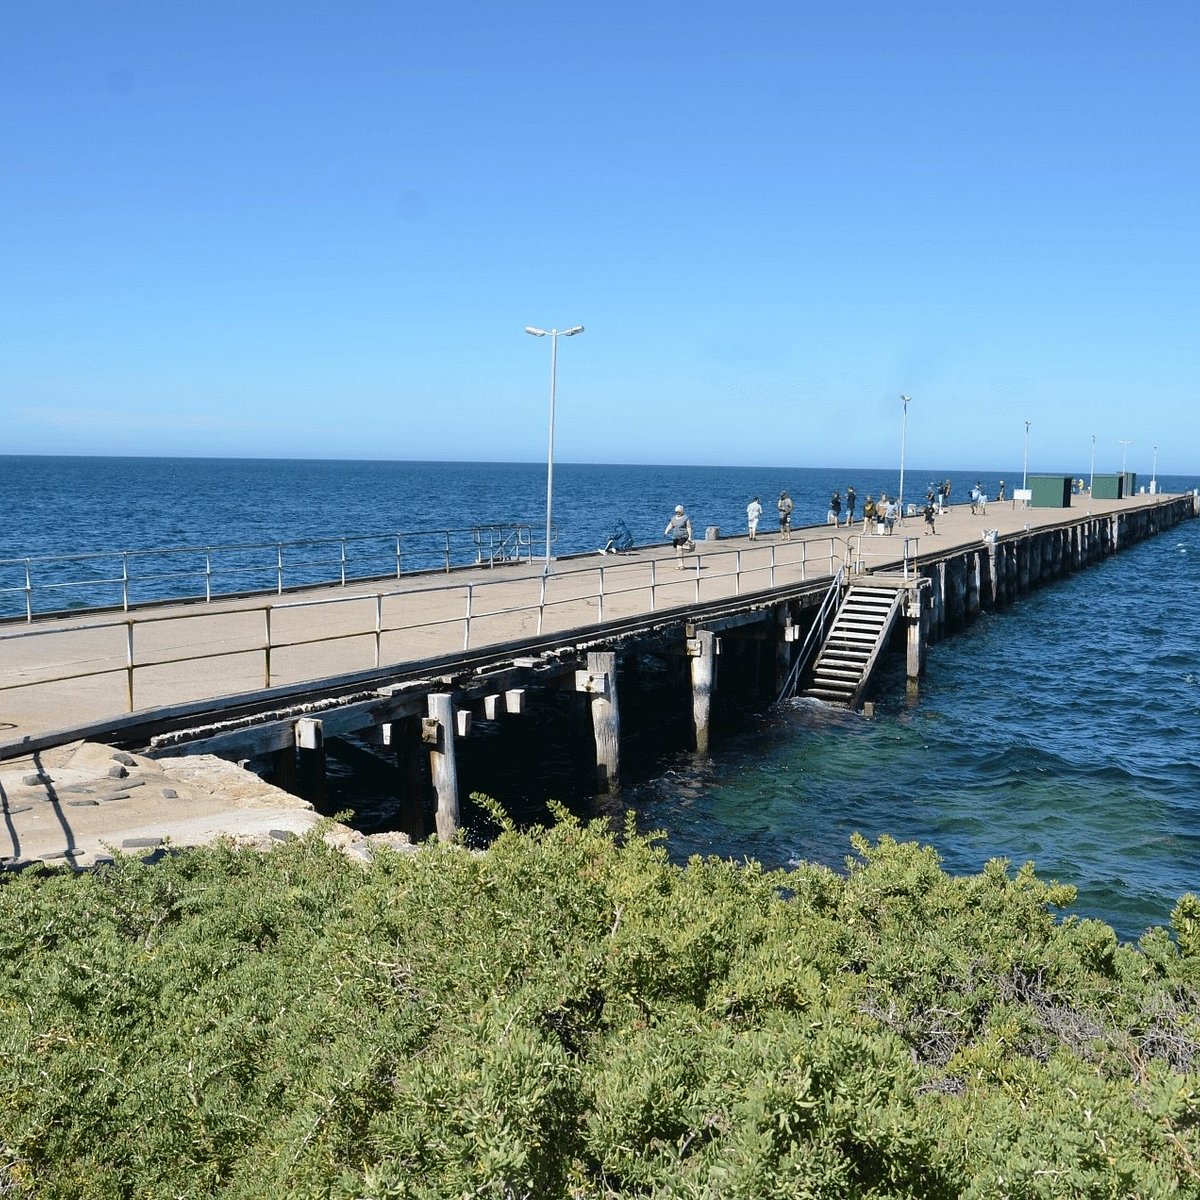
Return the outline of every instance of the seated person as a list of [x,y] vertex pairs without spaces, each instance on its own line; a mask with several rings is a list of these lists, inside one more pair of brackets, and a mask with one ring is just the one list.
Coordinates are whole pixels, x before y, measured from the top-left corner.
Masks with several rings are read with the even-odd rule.
[[617,519],[613,531],[609,534],[606,544],[600,552],[606,554],[632,550],[635,540],[622,519]]

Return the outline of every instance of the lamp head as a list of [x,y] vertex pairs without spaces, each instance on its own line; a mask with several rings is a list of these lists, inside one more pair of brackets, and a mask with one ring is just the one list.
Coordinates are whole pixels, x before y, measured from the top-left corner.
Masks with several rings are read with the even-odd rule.
[[577,325],[562,332],[562,336],[572,336],[583,332],[585,328],[581,325]]
[[546,336],[546,331],[538,328],[529,326],[530,327],[525,327],[525,332],[533,336],[540,337]]

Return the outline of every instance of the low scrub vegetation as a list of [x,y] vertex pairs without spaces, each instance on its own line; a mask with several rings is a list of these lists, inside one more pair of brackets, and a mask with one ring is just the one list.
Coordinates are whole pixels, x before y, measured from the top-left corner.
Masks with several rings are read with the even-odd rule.
[[1123,947],[1105,924],[1056,915],[1073,893],[997,860],[976,877],[950,878],[928,847],[857,841],[845,876],[814,866],[778,873],[712,859],[672,867],[656,840],[560,817],[555,828],[523,834],[507,828],[485,854],[435,844],[412,855],[386,854],[364,869],[312,836],[261,855],[225,846],[178,854],[150,866],[130,858],[88,875],[26,873],[0,877],[0,1195],[83,1200],[116,1197],[671,1197],[760,1200],[772,1197],[1200,1197],[1200,901],[1185,896],[1166,929]]

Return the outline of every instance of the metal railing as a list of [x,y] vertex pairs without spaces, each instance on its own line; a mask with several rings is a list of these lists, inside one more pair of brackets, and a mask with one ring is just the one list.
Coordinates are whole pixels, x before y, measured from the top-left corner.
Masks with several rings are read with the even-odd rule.
[[24,617],[27,622],[52,612],[111,609],[172,600],[204,600],[272,592],[278,594],[304,586],[338,585],[432,570],[451,571],[454,567],[531,561],[544,536],[535,523],[503,523],[442,530],[421,530],[256,543],[170,547],[0,559],[0,619]]
[[[660,559],[648,558],[589,564],[535,577],[361,592],[351,595],[239,604],[229,607],[157,613],[151,610],[127,617],[64,622],[0,632],[0,654],[11,643],[47,645],[31,678],[0,680],[0,695],[30,688],[79,683],[104,677],[123,679],[121,704],[112,706],[110,717],[139,711],[138,681],[144,672],[186,664],[211,663],[234,657],[261,656],[261,687],[336,677],[348,669],[283,680],[276,662],[281,652],[369,639],[374,669],[429,657],[420,635],[461,626],[461,639],[436,647],[442,654],[520,639],[509,626],[502,637],[475,639],[481,624],[521,615],[543,636],[554,616],[573,608],[556,632],[595,627],[612,618],[614,607],[625,607],[620,616],[656,614],[664,603],[674,609],[806,581],[812,576],[842,574],[837,539],[830,537],[824,553],[812,555],[813,541],[697,553],[692,570],[680,576],[671,565],[668,577],[659,578]],[[242,628],[224,636],[224,646],[209,631],[154,638],[154,631],[170,622],[188,629],[194,622],[222,620]],[[107,633],[115,634],[110,647],[85,651],[67,642],[67,656],[54,666],[52,640]],[[344,613],[355,604],[371,612],[348,628],[314,631],[318,610]],[[536,584],[537,600],[505,604],[503,592]],[[422,607],[416,619],[396,620],[387,611],[402,600]],[[306,630],[280,628],[289,613],[314,614]],[[215,691],[208,699],[247,692],[244,687]],[[153,649],[158,645],[182,645],[183,653]],[[259,634],[245,633],[246,623],[258,626]]]
[[777,704],[794,696],[800,676],[819,646],[824,642],[841,602],[846,575],[845,568],[841,568],[832,580],[786,679],[777,699]]

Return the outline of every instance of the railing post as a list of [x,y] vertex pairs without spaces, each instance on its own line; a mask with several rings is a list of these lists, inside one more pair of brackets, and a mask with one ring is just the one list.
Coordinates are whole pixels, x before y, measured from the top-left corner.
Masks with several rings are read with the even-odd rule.
[[599,567],[599,584],[598,607],[598,623],[603,623],[604,617],[604,566]]
[[127,692],[128,712],[135,712],[134,703],[134,622],[130,619],[126,624],[127,679]]
[[395,538],[396,579],[400,579],[402,571],[401,558],[401,538],[398,533]]
[[122,577],[123,611],[127,612],[129,607],[129,592],[128,551],[122,551]]
[[656,611],[656,560],[650,559],[650,610],[652,613]]
[[474,584],[468,584],[467,589],[465,622],[463,647],[464,651],[470,649],[470,640]]
[[268,688],[271,686],[272,669],[271,664],[272,635],[271,624],[271,606],[267,605],[264,609],[265,621],[264,666],[264,686]]
[[381,645],[382,629],[383,593],[376,593],[376,627],[375,650],[375,668],[381,667]]
[[735,550],[735,595],[740,596],[741,572],[741,549]]
[[701,582],[701,557],[698,553],[696,556],[695,575],[695,602],[699,603],[701,598],[700,594]]
[[212,574],[211,561],[211,548],[205,548],[205,572],[206,594],[206,602],[211,602],[212,595],[211,588],[211,578]]
[[450,573],[451,569],[451,556],[450,535],[449,531],[445,531],[445,547],[444,556],[446,573]]
[[776,552],[777,548],[775,544],[770,545],[770,579],[772,588],[776,585]]
[[346,541],[344,537],[340,539],[340,564],[341,586],[345,588],[346,582]]
[[31,569],[30,559],[25,558],[25,583],[27,622],[32,622],[32,592]]
[[283,584],[283,567],[282,544],[277,542],[276,546],[277,552],[277,594],[282,594]]
[[538,617],[538,625],[537,632],[539,636],[542,634],[543,626],[546,597],[547,583],[547,576],[544,572],[541,577],[540,586],[539,608]]

